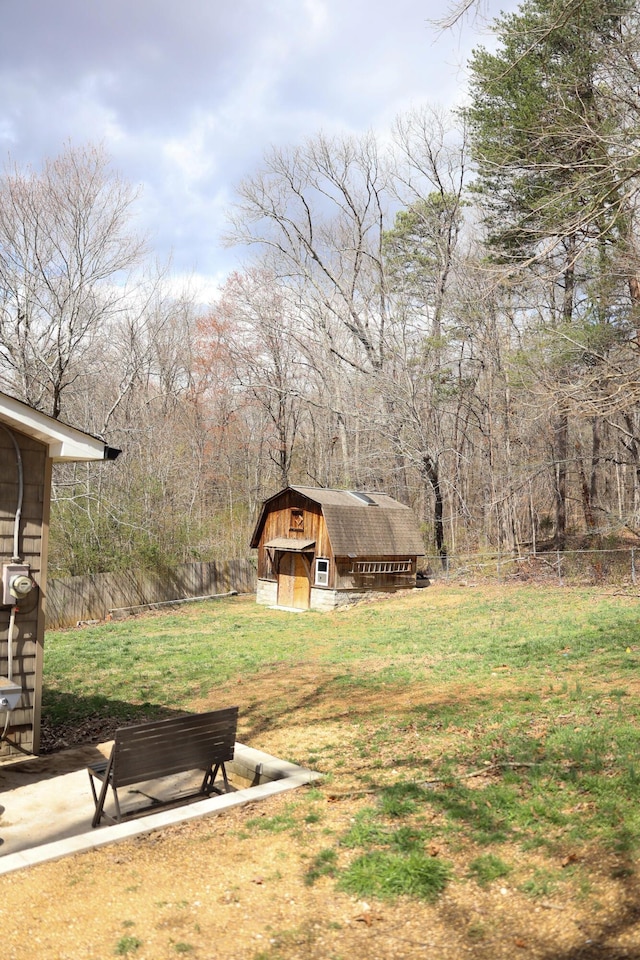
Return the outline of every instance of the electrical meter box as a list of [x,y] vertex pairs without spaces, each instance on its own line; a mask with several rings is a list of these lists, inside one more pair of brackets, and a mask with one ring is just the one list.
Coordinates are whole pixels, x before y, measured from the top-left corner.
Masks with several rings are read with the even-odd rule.
[[14,606],[33,589],[34,584],[30,576],[29,566],[25,564],[12,563],[3,565],[2,584],[2,604],[5,606]]
[[14,710],[17,706],[23,691],[20,686],[4,677],[0,677],[0,710]]

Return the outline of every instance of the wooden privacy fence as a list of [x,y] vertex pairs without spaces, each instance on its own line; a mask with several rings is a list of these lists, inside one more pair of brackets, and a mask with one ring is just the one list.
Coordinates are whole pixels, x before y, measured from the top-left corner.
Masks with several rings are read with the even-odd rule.
[[167,571],[131,571],[99,574],[62,579],[52,579],[48,582],[46,598],[46,626],[50,629],[72,625],[80,621],[106,619],[115,611],[125,608],[207,597],[230,593],[251,593],[256,591],[256,567],[249,558],[237,560],[188,563]]

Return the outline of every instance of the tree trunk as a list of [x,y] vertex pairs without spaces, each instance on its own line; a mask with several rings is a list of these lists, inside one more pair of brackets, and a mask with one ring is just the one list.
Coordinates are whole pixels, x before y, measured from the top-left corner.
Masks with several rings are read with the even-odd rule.
[[445,564],[446,550],[444,544],[444,524],[443,520],[444,512],[444,506],[437,462],[432,459],[429,455],[424,455],[422,462],[424,475],[431,485],[434,497],[434,542],[436,551]]
[[565,412],[556,417],[553,427],[554,436],[555,484],[556,540],[559,547],[563,547],[566,539],[566,507],[567,485],[568,435],[568,418]]
[[[566,520],[567,472],[569,441],[569,424],[567,411],[563,409],[556,416],[553,428],[554,434],[555,467],[556,479],[555,489],[556,505],[556,538],[559,546],[564,546],[566,535]],[[562,312],[562,320],[565,327],[571,323],[573,318],[575,285],[575,259],[576,241],[575,236],[570,236],[567,241]],[[561,372],[562,378],[566,377],[566,372]]]

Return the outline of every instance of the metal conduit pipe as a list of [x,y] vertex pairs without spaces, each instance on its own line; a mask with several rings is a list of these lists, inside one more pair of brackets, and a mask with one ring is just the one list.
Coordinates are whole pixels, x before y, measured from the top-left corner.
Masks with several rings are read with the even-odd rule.
[[18,480],[18,495],[14,518],[13,543],[13,553],[12,562],[20,562],[21,558],[19,552],[19,532],[24,492],[24,478],[22,458],[20,448],[14,435],[4,424],[0,424],[0,426],[12,441],[15,450]]
[[12,606],[10,613],[7,641],[8,645],[7,654],[7,678],[9,681],[13,681],[13,636],[15,628],[15,621],[17,606]]
[[[17,606],[11,606],[7,637],[7,677],[8,681],[13,682],[13,636],[15,628],[15,619],[17,610]],[[6,708],[6,714],[4,726],[0,736],[0,740],[5,740],[9,724],[9,722],[12,710],[11,705]]]

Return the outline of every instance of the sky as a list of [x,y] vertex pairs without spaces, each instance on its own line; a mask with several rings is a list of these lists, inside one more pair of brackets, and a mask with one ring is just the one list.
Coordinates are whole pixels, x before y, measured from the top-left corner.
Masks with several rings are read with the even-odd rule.
[[45,158],[56,156],[66,144],[102,143],[118,171],[141,191],[137,219],[159,261],[170,259],[175,280],[189,279],[207,300],[242,256],[221,247],[226,217],[238,180],[255,172],[269,146],[293,145],[321,131],[327,134],[387,131],[399,112],[426,103],[446,108],[462,101],[465,90],[465,62],[473,46],[491,43],[479,20],[443,33],[432,24],[450,10],[445,0],[179,0],[0,0],[0,159],[39,167]]

